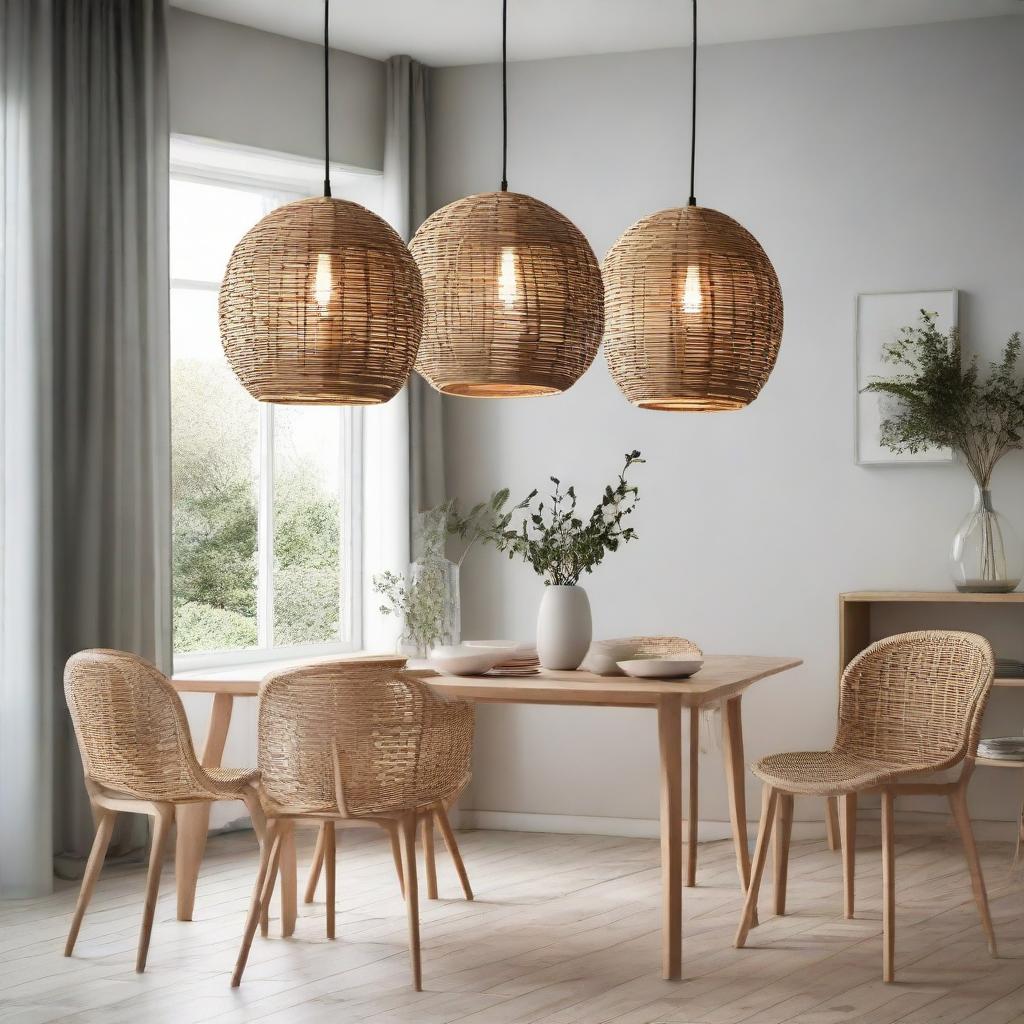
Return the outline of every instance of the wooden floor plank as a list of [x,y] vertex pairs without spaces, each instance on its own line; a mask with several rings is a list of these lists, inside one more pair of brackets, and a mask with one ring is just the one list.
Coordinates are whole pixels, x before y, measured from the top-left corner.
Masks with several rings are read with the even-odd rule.
[[[336,940],[324,938],[322,900],[301,907],[294,938],[257,938],[241,989],[228,985],[257,861],[251,833],[211,837],[197,895],[195,922],[176,921],[173,885],[165,885],[158,903],[148,970],[141,977],[133,972],[144,879],[143,865],[109,865],[101,877],[72,958],[60,956],[77,890],[66,883],[45,899],[0,904],[0,1020],[14,1024],[106,1024],[231,1022],[394,1024],[947,1024],[1011,1024],[1024,1019],[1024,915],[1020,914],[1024,877],[1007,874],[1007,844],[980,844],[1002,959],[988,957],[958,841],[950,834],[897,833],[897,983],[881,982],[881,874],[877,830],[866,820],[860,828],[857,918],[842,920],[840,860],[819,841],[793,842],[786,918],[771,916],[770,884],[765,884],[761,922],[743,951],[730,945],[741,905],[730,842],[703,844],[697,888],[687,889],[684,900],[684,979],[673,983],[660,979],[660,876],[658,843],[647,839],[465,831],[459,837],[477,899],[465,902],[445,853],[438,853],[440,900],[421,903],[424,993],[410,990],[405,915],[387,843],[371,832],[348,833],[339,857]],[[311,857],[313,833],[298,834],[300,877]]]

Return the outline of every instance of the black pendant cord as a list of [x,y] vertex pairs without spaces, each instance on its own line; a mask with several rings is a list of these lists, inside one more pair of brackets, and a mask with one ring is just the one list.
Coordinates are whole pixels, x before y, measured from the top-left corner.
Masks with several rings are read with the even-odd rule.
[[331,197],[329,143],[329,39],[328,35],[329,21],[329,0],[324,0],[324,135],[325,139],[324,150],[324,197]]
[[508,118],[507,93],[507,0],[502,0],[502,172],[501,191],[508,191],[507,172],[508,130],[507,122]]
[[688,205],[697,206],[694,192],[695,170],[696,120],[697,61],[697,0],[692,0],[692,94],[691,117],[691,149],[690,172],[690,192]]

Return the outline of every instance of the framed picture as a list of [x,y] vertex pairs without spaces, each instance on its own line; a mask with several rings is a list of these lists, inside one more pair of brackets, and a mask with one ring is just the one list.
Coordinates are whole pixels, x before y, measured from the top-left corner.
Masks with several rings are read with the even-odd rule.
[[886,417],[885,403],[898,400],[888,396],[864,392],[864,388],[873,378],[894,376],[899,370],[883,359],[884,347],[897,338],[901,329],[919,323],[921,309],[936,313],[936,326],[944,333],[957,325],[958,294],[956,289],[903,292],[864,293],[857,295],[855,313],[855,373],[856,389],[855,456],[858,464],[868,466],[953,463],[954,456],[951,448],[933,448],[914,454],[896,454],[880,442],[881,424]]

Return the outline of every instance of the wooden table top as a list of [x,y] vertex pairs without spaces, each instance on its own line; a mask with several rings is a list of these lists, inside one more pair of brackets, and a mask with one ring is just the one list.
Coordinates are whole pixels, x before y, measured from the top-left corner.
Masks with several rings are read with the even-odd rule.
[[[544,670],[533,676],[451,676],[438,674],[429,669],[412,669],[438,691],[446,695],[483,702],[635,707],[656,706],[661,697],[678,694],[684,707],[716,703],[738,694],[757,681],[801,665],[802,659],[758,656],[706,655],[703,668],[691,678],[675,680],[644,680],[623,676],[598,676],[587,672]],[[240,697],[255,697],[267,669],[264,663],[223,670],[200,670],[175,674],[171,681],[179,692],[222,693]],[[315,659],[293,662],[297,666]]]

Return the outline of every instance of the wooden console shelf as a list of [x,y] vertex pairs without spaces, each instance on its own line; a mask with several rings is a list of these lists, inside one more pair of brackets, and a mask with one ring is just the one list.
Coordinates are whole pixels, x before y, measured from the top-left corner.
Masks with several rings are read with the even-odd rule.
[[840,600],[855,603],[974,603],[1024,604],[1024,592],[998,593],[970,593],[954,591],[860,591],[840,594]]
[[[1024,608],[1024,591],[1005,594],[965,593],[955,591],[858,591],[839,594],[839,618],[840,622],[839,663],[840,675],[851,660],[871,642],[870,630],[871,607],[876,604],[988,604],[1004,606],[1020,605]],[[1007,677],[995,679],[995,685],[1003,687],[1024,687],[1024,679]]]
[[1017,769],[1024,769],[1024,760],[1001,759],[982,757],[980,756],[976,758],[976,765],[981,766]]

